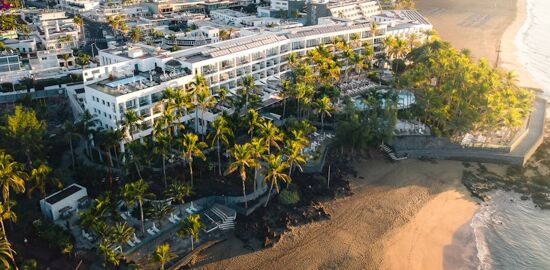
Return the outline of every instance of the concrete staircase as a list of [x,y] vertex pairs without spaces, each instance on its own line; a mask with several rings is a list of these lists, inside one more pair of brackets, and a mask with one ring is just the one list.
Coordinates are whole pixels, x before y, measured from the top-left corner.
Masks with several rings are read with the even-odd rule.
[[215,204],[213,206],[202,214],[202,220],[205,225],[203,230],[208,233],[213,231],[217,229],[224,230],[234,229],[236,216],[236,211],[223,205]]

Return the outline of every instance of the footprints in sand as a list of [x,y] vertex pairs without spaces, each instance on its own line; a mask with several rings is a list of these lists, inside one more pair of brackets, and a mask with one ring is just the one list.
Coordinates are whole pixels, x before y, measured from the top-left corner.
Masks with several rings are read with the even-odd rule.
[[482,27],[486,24],[491,20],[491,16],[486,14],[483,14],[475,13],[465,19],[457,25],[459,25],[465,27],[471,27],[475,28]]

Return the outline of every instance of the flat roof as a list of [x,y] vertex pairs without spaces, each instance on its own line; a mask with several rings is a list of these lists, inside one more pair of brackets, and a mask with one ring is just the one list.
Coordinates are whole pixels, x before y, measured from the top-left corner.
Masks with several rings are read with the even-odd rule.
[[58,192],[51,195],[45,199],[46,202],[53,205],[54,204],[68,197],[81,190],[83,189],[80,186],[73,184]]

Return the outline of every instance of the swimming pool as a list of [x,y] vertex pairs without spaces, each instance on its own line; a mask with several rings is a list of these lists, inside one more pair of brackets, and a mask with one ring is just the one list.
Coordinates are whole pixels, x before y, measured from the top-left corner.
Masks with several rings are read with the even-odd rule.
[[143,76],[138,75],[138,76],[129,77],[127,78],[111,82],[106,84],[108,87],[115,88],[119,86],[120,85],[124,85],[135,82],[138,82],[145,79]]
[[[410,92],[406,91],[400,91],[398,95],[398,103],[397,105],[398,109],[402,109],[410,107],[411,105],[415,103],[415,99],[414,95]],[[355,98],[354,103],[356,108],[362,110],[367,109],[368,107],[363,101],[361,98]],[[385,100],[383,100],[383,105],[381,106],[385,106]]]

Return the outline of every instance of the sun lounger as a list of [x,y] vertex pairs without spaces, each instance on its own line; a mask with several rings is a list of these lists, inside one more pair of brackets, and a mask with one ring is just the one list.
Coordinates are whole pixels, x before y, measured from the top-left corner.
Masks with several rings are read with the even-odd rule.
[[123,220],[127,220],[127,216],[123,213],[120,214],[120,215]]
[[126,243],[131,247],[135,247],[135,245],[131,240],[127,240]]
[[137,244],[141,243],[141,240],[138,238],[137,237],[135,233],[134,233],[133,237],[134,236],[133,242]]
[[153,231],[151,227],[150,229],[147,229],[147,233],[152,236],[154,236],[156,234],[154,230]]
[[175,224],[179,223],[177,222],[179,221],[175,220],[173,216],[172,216],[168,218],[170,223]]
[[182,219],[175,214],[173,216],[173,217],[176,221],[180,221]]
[[155,231],[155,233],[161,232],[160,231],[155,225],[155,223],[153,223],[153,225],[151,229],[154,231]]

